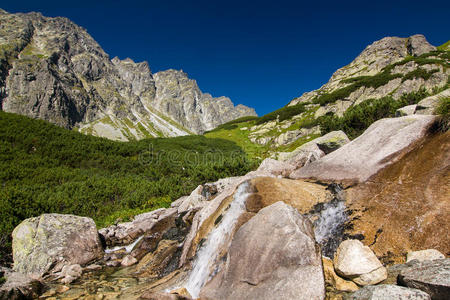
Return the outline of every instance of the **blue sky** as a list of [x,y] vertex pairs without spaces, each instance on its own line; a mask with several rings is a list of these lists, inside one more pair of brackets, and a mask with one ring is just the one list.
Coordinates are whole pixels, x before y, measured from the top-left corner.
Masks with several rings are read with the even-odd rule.
[[0,1],[0,7],[10,12],[38,11],[47,16],[65,16],[86,29],[111,57],[118,56],[123,59],[129,57],[136,61],[148,61],[153,72],[171,68],[182,69],[197,81],[202,90],[216,96],[228,96],[236,103],[241,103],[255,108],[258,114],[262,115],[287,104],[291,99],[311,90],[318,88],[325,83],[336,69],[347,64],[372,42],[386,36],[408,36],[418,33],[423,33],[432,44],[439,45],[450,39],[449,1],[373,1],[369,4],[365,1],[233,1],[180,1],[176,0],[146,1],[69,1],[24,0],[20,1]]

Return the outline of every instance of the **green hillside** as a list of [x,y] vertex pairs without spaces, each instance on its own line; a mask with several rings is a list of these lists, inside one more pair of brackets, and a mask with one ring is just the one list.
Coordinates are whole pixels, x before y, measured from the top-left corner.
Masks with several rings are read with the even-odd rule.
[[123,220],[138,213],[169,206],[172,201],[183,195],[190,193],[197,185],[225,177],[244,174],[254,168],[254,163],[248,160],[245,153],[235,143],[221,139],[211,139],[200,136],[190,136],[166,139],[160,138],[124,143],[86,135],[64,129],[46,122],[0,111],[0,182],[2,186],[0,194],[0,244],[3,248],[2,253],[8,252],[11,230],[24,219],[48,212],[75,214],[94,218],[99,227],[112,223],[119,218]]

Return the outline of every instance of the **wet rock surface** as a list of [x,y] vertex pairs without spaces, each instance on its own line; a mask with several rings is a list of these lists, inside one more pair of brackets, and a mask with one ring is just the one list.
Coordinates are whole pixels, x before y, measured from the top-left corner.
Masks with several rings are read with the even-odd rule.
[[200,298],[205,299],[325,299],[324,282],[320,252],[315,246],[314,235],[310,221],[301,215],[292,207],[282,202],[278,202],[259,211],[257,215],[244,224],[236,233],[231,244],[225,268],[216,275],[201,291]]
[[445,133],[433,134],[418,143],[414,149],[397,162],[381,171],[369,181],[346,190],[346,205],[351,213],[349,217],[351,221],[352,227],[346,230],[346,234],[353,235],[362,234],[365,243],[369,245],[376,255],[386,263],[400,263],[405,262],[406,253],[412,250],[431,248],[448,255],[450,251],[450,241],[448,233],[448,224],[450,224],[450,207],[448,203],[448,196],[450,192],[450,132]]

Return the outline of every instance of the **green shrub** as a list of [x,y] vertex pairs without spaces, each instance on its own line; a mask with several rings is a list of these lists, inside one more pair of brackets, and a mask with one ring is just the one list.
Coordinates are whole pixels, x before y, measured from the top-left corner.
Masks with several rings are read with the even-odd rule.
[[326,115],[319,118],[318,121],[321,127],[322,134],[337,130],[342,130],[348,135],[350,139],[354,139],[363,133],[371,124],[380,119],[390,117],[394,117],[396,110],[407,105],[415,104],[429,95],[423,88],[422,90],[408,94],[403,95],[398,101],[389,96],[378,99],[369,99],[357,105],[350,107],[341,118],[333,115]]
[[444,97],[440,99],[440,101],[439,105],[434,112],[440,116],[439,125],[440,130],[445,132],[449,130],[450,128],[450,97]]
[[0,193],[0,237],[7,240],[0,250],[5,255],[10,242],[9,236],[14,227],[27,218],[50,212],[73,214],[92,217],[99,226],[104,226],[119,218],[128,219],[132,214],[168,206],[172,200],[191,192],[197,185],[224,177],[243,175],[256,166],[235,143],[222,139],[212,139],[201,136],[186,136],[174,138],[158,138],[124,143],[86,135],[61,128],[46,122],[0,111]]
[[323,106],[346,98],[353,92],[357,90],[362,87],[370,87],[377,88],[386,84],[390,81],[396,78],[400,78],[403,76],[400,74],[390,74],[390,71],[386,71],[377,74],[373,76],[362,76],[350,78],[342,81],[344,83],[350,83],[350,85],[340,89],[328,94],[323,94],[314,99],[313,102],[319,104]]
[[258,119],[258,117],[256,116],[245,116],[220,125],[214,129],[209,131],[206,131],[205,134],[208,133],[221,130],[230,130],[234,129],[238,127],[237,124],[248,122],[250,122]]
[[438,69],[434,69],[429,71],[426,70],[421,68],[418,68],[410,72],[403,76],[402,81],[403,82],[407,80],[409,80],[417,78],[424,78],[422,79],[427,80],[435,73],[440,71]]

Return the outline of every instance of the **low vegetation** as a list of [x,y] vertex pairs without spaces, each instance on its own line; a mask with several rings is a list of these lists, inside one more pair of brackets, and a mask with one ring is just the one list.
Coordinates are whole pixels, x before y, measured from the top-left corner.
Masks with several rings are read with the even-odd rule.
[[201,136],[188,136],[166,139],[159,138],[123,143],[86,135],[73,131],[66,130],[46,122],[0,111],[0,182],[2,186],[0,193],[0,237],[2,254],[9,253],[10,241],[10,233],[23,219],[51,212],[88,216],[94,218],[99,227],[110,224],[119,219],[125,220],[135,214],[170,205],[171,201],[189,193],[199,184],[225,177],[243,175],[256,166],[235,143],[222,139],[212,139]]
[[440,130],[446,132],[444,131],[448,131],[450,128],[450,97],[444,97],[440,99],[440,103],[438,107],[436,108],[435,113],[440,116],[439,125]]
[[291,106],[286,106],[260,117],[256,120],[256,125],[259,125],[270,121],[277,120],[280,122],[286,120],[302,113],[306,111],[306,107],[307,103],[301,103]]
[[420,78],[427,80],[435,73],[440,70],[436,69],[428,71],[422,68],[418,68],[406,74],[396,73],[392,74],[393,69],[397,66],[400,66],[412,61],[420,66],[427,65],[440,65],[445,69],[450,66],[448,62],[449,51],[437,50],[417,57],[411,56],[406,58],[399,62],[390,65],[386,67],[378,74],[371,76],[360,76],[342,80],[342,83],[350,84],[342,88],[336,90],[330,93],[324,93],[316,97],[312,102],[323,106],[341,100],[348,98],[350,94],[362,87],[371,87],[375,89],[384,85],[393,79],[400,78],[404,81],[411,79]]
[[338,117],[334,115],[326,115],[319,118],[317,122],[321,127],[322,134],[337,130],[342,130],[348,135],[350,139],[354,139],[363,133],[371,124],[380,119],[390,117],[394,117],[396,110],[407,105],[415,104],[430,94],[424,89],[417,92],[407,94],[396,100],[389,96],[378,99],[369,99],[357,105],[352,106],[346,111],[342,117]]

